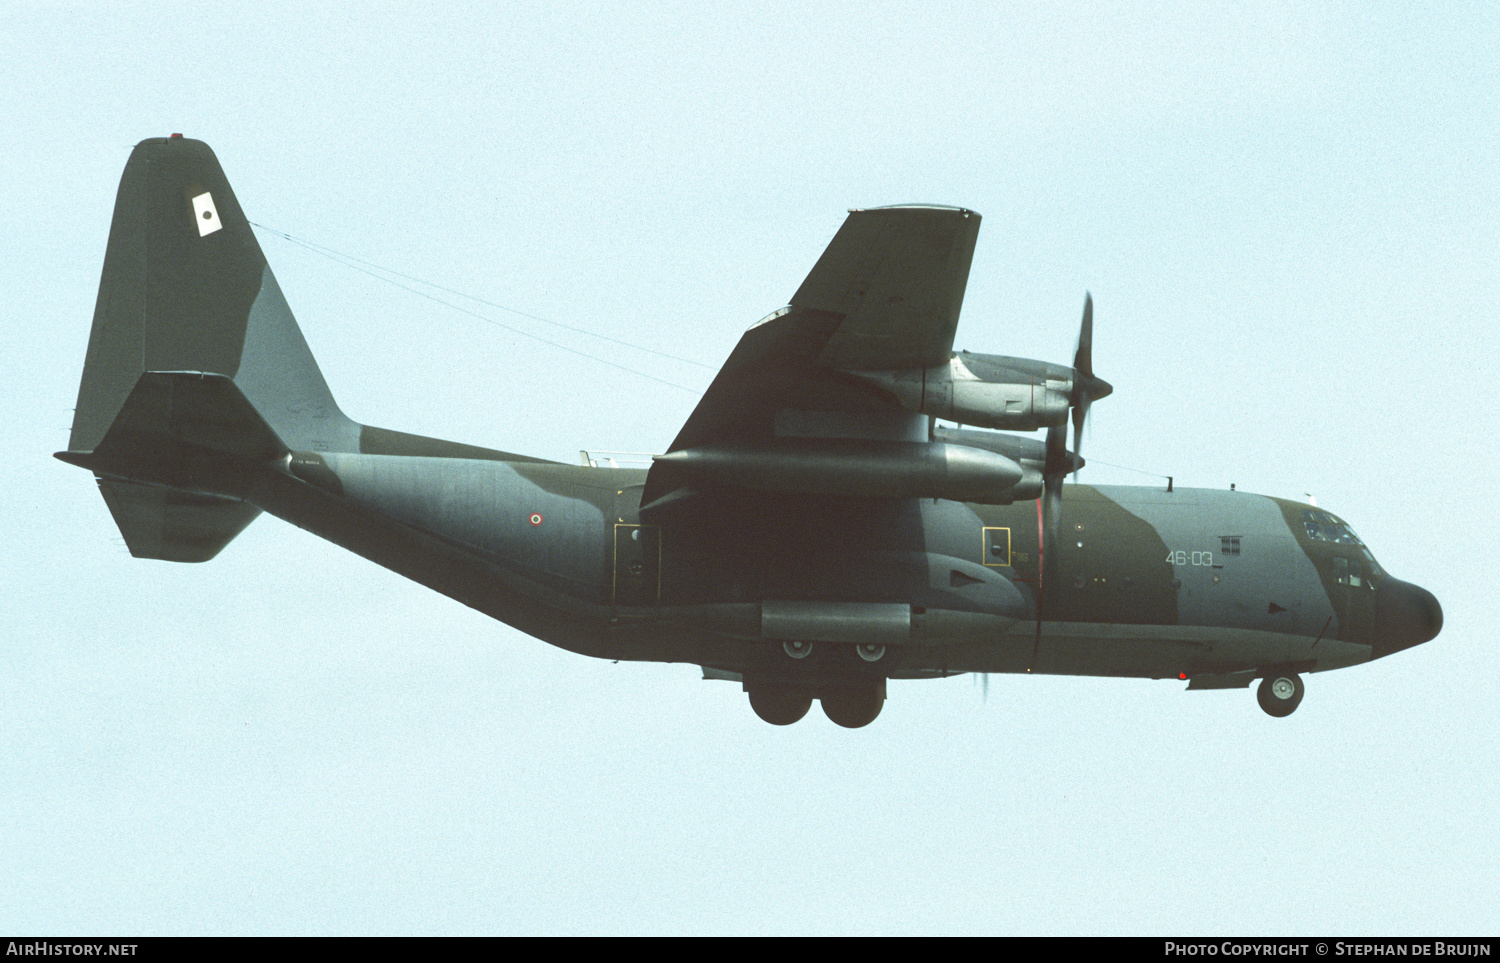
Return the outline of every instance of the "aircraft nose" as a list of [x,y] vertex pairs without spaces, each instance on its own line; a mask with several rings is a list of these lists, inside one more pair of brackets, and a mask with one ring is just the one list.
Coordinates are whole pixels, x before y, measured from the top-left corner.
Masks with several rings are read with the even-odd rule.
[[1432,593],[1416,585],[1388,578],[1380,587],[1376,604],[1379,638],[1373,649],[1372,658],[1379,658],[1430,640],[1440,632],[1443,622],[1441,605]]

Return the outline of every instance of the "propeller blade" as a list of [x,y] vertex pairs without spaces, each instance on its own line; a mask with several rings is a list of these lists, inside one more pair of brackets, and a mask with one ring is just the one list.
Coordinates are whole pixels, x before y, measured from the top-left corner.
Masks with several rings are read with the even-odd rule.
[[[1086,296],[1077,349],[1074,360],[1075,380],[1071,403],[1072,407],[1071,416],[1073,428],[1073,451],[1081,456],[1083,431],[1092,401],[1102,398],[1112,393],[1112,385],[1093,375],[1092,353],[1093,307],[1091,293],[1086,292]],[[1082,466],[1081,457],[1073,469],[1074,475]]]
[[1044,530],[1045,551],[1050,555],[1055,538],[1062,510],[1062,489],[1064,474],[1046,476],[1044,480]]
[[1092,402],[1111,393],[1113,387],[1093,374],[1092,358],[1093,308],[1091,293],[1087,291],[1074,363],[1074,381],[1070,401],[1074,443],[1073,454],[1066,451],[1067,429],[1066,424],[1049,427],[1047,432],[1042,494],[1038,501],[1038,550],[1036,624],[1031,670],[1035,669],[1040,647],[1046,584],[1045,568],[1049,558],[1056,566],[1056,549],[1061,518],[1063,481],[1069,472],[1076,473],[1084,463],[1081,454],[1083,431]]
[[1042,620],[1045,580],[1045,566],[1047,555],[1045,546],[1047,539],[1044,521],[1045,515],[1044,504],[1047,499],[1046,493],[1038,501],[1037,511],[1038,523],[1038,556],[1036,598],[1036,620],[1033,653],[1027,672],[1034,671],[1038,656],[1042,630]]
[[1085,390],[1079,393],[1080,397],[1072,409],[1073,439],[1073,452],[1080,457],[1073,470],[1075,477],[1078,469],[1082,467],[1081,451],[1083,436],[1083,429],[1092,400],[1090,394]]
[[1037,589],[1037,614],[1032,664],[1034,670],[1040,645],[1046,581],[1045,568],[1049,559],[1055,560],[1058,528],[1062,509],[1062,482],[1070,470],[1075,468],[1077,463],[1066,450],[1066,426],[1053,426],[1048,429],[1046,441],[1046,455],[1043,474],[1043,492],[1038,504],[1038,535],[1039,543]]
[[1091,355],[1092,340],[1093,310],[1091,293],[1086,292],[1086,298],[1080,330],[1079,339],[1074,361],[1074,369],[1087,378],[1092,378],[1093,374]]

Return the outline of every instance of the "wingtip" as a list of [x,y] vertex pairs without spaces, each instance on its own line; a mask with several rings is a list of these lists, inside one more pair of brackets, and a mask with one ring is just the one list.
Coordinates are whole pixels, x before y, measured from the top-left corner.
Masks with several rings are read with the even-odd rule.
[[976,211],[958,206],[922,203],[908,203],[864,208],[857,208],[849,209],[849,213],[863,213],[887,211],[929,211],[955,213],[966,217],[971,216],[979,216]]

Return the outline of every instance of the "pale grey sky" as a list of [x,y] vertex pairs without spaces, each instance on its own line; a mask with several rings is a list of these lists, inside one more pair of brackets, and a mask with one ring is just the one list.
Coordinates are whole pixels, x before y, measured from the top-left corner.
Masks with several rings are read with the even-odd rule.
[[[1497,517],[1493,315],[1500,258],[1500,18],[1491,4],[843,4],[251,5],[209,14],[203,6],[18,3],[0,21],[5,117],[0,347],[0,514],[9,538],[0,576],[0,928],[39,933],[1493,933],[1500,901],[1493,587],[1487,569]],[[1388,570],[1437,594],[1447,623],[1436,641],[1373,665],[1309,677],[1306,702],[1289,720],[1269,720],[1247,692],[1185,693],[1177,682],[995,677],[985,703],[970,679],[899,683],[874,726],[842,731],[815,713],[788,730],[761,724],[735,685],[699,681],[695,667],[592,662],[537,642],[269,517],[258,520],[215,561],[194,567],[130,559],[89,476],[49,457],[66,444],[118,176],[134,142],[176,131],[211,143],[253,221],[562,323],[719,365],[745,327],[786,301],[851,207],[916,201],[964,205],[984,215],[958,346],[1067,363],[1086,288],[1096,297],[1095,367],[1117,390],[1094,409],[1085,482],[1152,483],[1100,460],[1203,485],[1317,499],[1355,525]],[[263,235],[261,243],[342,407],[367,423],[567,460],[581,448],[661,451],[697,397],[503,331]],[[701,390],[712,373],[497,313],[497,319]]]

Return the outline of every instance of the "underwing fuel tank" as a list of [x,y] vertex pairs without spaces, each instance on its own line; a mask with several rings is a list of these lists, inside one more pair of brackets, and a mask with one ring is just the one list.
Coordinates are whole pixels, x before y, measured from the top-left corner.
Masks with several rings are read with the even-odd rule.
[[994,452],[954,444],[837,439],[785,438],[767,442],[700,446],[656,456],[656,460],[676,465],[706,484],[719,484],[759,490],[811,494],[892,498],[936,498],[992,504],[1014,501],[1012,491],[1027,473],[1016,461]]
[[[1039,440],[996,432],[934,426],[932,433],[933,441],[987,450],[1017,462],[1025,473],[1021,481],[1005,495],[1010,501],[1026,501],[1039,498],[1043,490],[1043,472],[1047,462],[1047,445]],[[1076,471],[1083,466],[1084,460],[1075,453],[1064,451],[1062,468],[1068,473]]]
[[954,354],[947,363],[926,368],[891,371],[851,371],[847,372],[889,392],[908,410],[959,423],[997,429],[1030,431],[1064,424],[1067,419],[1078,374],[1072,368],[1033,360],[962,352]]

